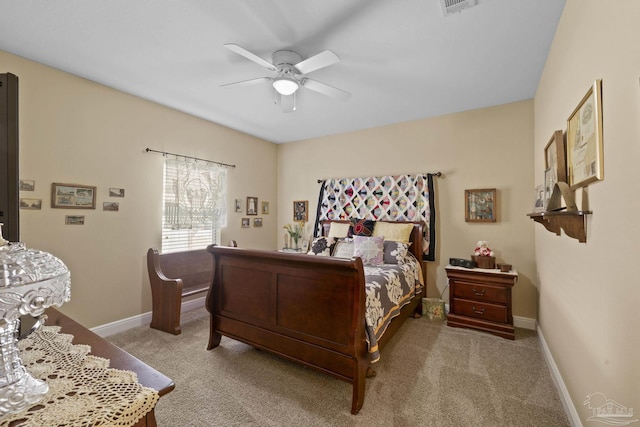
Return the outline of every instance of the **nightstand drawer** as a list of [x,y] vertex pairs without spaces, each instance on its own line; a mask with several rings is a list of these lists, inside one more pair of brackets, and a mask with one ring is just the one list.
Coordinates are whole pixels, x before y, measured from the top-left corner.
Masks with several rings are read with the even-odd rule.
[[494,322],[505,323],[507,322],[507,310],[506,306],[492,304],[455,298],[457,299],[454,299],[455,313],[461,315],[490,321]]
[[491,302],[501,304],[507,304],[507,291],[504,287],[492,286],[488,285],[463,282],[457,281],[453,293],[455,298],[459,298],[480,301]]

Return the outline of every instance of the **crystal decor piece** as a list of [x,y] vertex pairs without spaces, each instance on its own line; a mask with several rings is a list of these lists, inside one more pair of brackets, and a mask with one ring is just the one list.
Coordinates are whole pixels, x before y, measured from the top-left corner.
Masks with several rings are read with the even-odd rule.
[[33,378],[25,369],[20,359],[17,344],[20,326],[20,317],[26,315],[37,317],[41,316],[46,308],[54,305],[59,306],[70,299],[70,272],[62,261],[49,253],[33,249],[27,249],[22,242],[11,243],[2,238],[2,226],[0,222],[0,420],[7,414],[19,412],[28,408],[41,400],[48,390],[46,382]]

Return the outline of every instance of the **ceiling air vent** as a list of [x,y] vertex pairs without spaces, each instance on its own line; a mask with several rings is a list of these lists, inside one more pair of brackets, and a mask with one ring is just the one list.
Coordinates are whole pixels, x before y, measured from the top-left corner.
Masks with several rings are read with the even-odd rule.
[[457,12],[459,12],[464,9],[472,7],[477,5],[477,0],[440,0],[442,6],[443,14],[445,17]]

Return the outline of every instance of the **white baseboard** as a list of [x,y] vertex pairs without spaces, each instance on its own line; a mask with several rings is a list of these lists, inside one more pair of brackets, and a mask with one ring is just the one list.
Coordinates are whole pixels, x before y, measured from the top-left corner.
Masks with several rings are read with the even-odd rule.
[[[102,337],[106,337],[136,327],[150,324],[151,320],[151,312],[142,313],[142,314],[123,319],[103,325],[92,328],[90,330]],[[202,297],[182,302],[181,307],[181,313],[203,307],[205,303],[206,297]]]
[[552,378],[557,389],[564,408],[570,423],[572,427],[583,427],[582,423],[563,380],[558,368],[552,356],[541,329],[538,325],[537,331],[542,351],[550,371]]
[[529,318],[517,316],[513,316],[514,326],[520,328],[531,330],[536,330],[537,328],[537,323],[536,319]]

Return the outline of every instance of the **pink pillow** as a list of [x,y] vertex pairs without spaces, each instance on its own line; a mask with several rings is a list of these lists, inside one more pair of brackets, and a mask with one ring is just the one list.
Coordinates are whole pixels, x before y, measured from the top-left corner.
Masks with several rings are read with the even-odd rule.
[[383,263],[383,257],[384,251],[383,252],[384,237],[377,237],[357,236],[354,236],[354,257],[360,257],[364,265],[379,265]]

